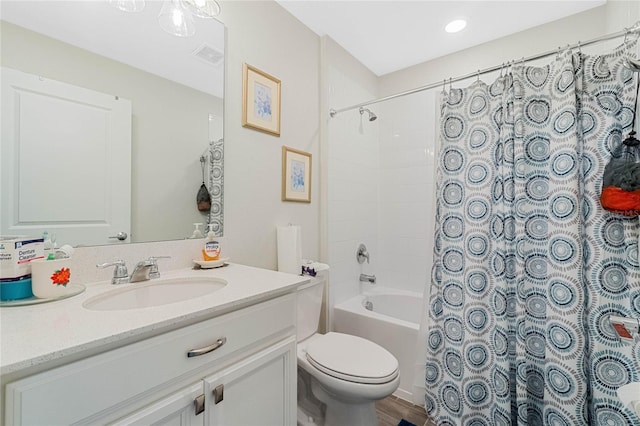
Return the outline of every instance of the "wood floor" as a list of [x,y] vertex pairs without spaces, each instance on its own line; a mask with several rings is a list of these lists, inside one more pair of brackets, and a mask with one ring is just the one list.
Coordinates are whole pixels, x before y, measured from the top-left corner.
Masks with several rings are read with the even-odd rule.
[[397,426],[402,418],[418,426],[436,426],[427,416],[423,407],[416,405],[392,395],[380,401],[376,402],[376,410],[378,421],[378,426]]

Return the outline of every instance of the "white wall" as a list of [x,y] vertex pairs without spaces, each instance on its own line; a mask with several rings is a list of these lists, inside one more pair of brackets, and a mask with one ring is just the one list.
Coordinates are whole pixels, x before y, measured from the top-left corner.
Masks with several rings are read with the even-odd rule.
[[380,118],[380,161],[379,247],[379,256],[377,266],[379,282],[383,285],[422,293],[431,271],[433,246],[435,177],[434,172],[436,144],[436,92],[430,91],[392,100],[375,106]]
[[[225,99],[225,235],[222,241],[223,251],[236,262],[272,269],[277,268],[276,247],[276,226],[291,223],[302,225],[302,257],[319,259],[319,164],[319,65],[320,45],[318,36],[298,21],[274,1],[222,1],[220,19],[228,28],[228,57]],[[281,80],[282,84],[281,136],[277,137],[242,127],[242,66],[245,62]],[[312,153],[312,200],[310,204],[281,201],[282,145]]]
[[[378,170],[379,166],[378,139],[379,121],[368,122],[366,114],[362,117],[356,109],[328,118],[328,151],[327,155],[328,179],[328,261],[331,267],[331,288],[333,302],[338,303],[359,293],[359,273],[375,274],[379,259],[378,250]],[[325,36],[323,40],[325,52],[325,70],[327,74],[328,90],[327,102],[329,106],[341,107],[359,103],[377,97],[377,78],[363,66],[329,38]],[[371,264],[357,264],[356,253],[359,243],[365,243],[370,254]]]

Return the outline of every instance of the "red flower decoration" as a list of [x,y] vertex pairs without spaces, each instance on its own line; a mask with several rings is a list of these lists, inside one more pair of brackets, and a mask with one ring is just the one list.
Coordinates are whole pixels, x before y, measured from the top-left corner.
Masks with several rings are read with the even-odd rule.
[[56,285],[61,285],[66,286],[68,283],[70,279],[70,272],[69,268],[64,268],[64,267],[59,270],[57,270],[52,274],[51,279],[53,284]]

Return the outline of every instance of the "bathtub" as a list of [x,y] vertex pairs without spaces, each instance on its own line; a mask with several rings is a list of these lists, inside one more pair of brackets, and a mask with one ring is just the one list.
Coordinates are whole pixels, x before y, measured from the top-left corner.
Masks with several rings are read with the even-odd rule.
[[420,293],[376,286],[375,290],[352,298],[344,302],[335,305],[333,312],[333,323],[335,331],[359,336],[375,342],[392,353],[399,361],[401,379],[399,389],[393,394],[415,404],[423,404],[424,390],[424,377],[415,377],[420,374],[420,366],[425,363],[418,359],[418,338],[421,312],[423,308],[422,294]]

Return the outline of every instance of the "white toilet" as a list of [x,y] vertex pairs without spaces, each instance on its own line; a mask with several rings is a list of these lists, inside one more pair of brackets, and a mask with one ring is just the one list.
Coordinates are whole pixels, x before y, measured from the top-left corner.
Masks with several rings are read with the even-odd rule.
[[[326,279],[325,271],[312,278],[310,283],[299,288],[297,294],[298,307],[297,322],[297,347],[298,369],[308,373],[312,393],[315,398],[325,404],[324,426],[371,426],[377,424],[375,406],[375,402],[392,394],[398,387],[400,381],[398,361],[389,351],[370,341],[356,336],[332,332],[325,334],[318,334],[318,328]],[[299,424],[318,424],[310,418],[308,422],[299,422]]]

